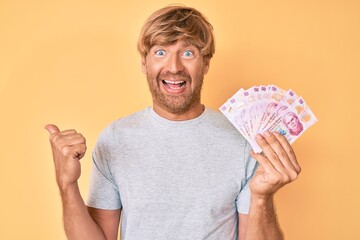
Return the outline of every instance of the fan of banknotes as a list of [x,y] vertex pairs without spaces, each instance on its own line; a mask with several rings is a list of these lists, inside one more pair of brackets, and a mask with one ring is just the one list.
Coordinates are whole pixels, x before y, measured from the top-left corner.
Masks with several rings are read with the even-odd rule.
[[273,132],[276,131],[285,136],[291,145],[306,129],[307,129],[315,123],[317,119],[301,96],[298,96],[293,90],[284,90],[274,85],[266,86],[255,86],[246,90],[241,89],[225,102],[219,109],[229,120],[236,128],[247,140],[251,145],[254,151],[258,153],[262,151],[256,142],[255,137],[257,133],[261,134],[268,130]]

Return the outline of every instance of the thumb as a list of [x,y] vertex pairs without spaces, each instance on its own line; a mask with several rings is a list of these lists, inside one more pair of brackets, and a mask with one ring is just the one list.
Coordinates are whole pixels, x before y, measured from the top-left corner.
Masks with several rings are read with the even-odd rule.
[[59,128],[55,125],[51,124],[47,124],[45,127],[46,130],[51,134],[57,133],[60,132]]

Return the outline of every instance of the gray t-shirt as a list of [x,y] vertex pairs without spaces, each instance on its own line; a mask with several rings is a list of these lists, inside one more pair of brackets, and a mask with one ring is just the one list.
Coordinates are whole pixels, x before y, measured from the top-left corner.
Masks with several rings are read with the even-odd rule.
[[95,208],[112,210],[122,208],[122,221],[121,232],[122,240],[142,240],[146,239],[167,240],[195,240],[199,239],[232,240],[237,239],[238,213],[248,214],[250,199],[250,192],[248,184],[256,167],[256,161],[249,156],[250,146],[242,136],[221,113],[206,108],[202,115],[194,119],[185,121],[170,121],[159,116],[150,107],[128,117],[117,120],[107,127],[100,136],[93,153],[93,167],[91,176],[88,205]]

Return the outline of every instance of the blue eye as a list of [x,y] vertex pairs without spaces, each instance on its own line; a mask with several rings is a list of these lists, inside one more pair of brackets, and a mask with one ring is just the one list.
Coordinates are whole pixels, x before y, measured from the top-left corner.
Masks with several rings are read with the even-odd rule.
[[189,50],[187,50],[182,54],[186,57],[190,57],[193,56],[193,52]]
[[154,53],[159,56],[164,56],[165,55],[165,51],[163,50],[158,50]]

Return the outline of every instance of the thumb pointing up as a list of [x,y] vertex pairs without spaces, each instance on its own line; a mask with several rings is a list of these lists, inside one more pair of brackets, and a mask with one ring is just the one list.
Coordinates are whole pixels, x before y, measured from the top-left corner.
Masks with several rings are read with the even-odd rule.
[[51,124],[47,124],[45,127],[45,128],[50,134],[54,134],[60,132],[59,128],[55,125]]

